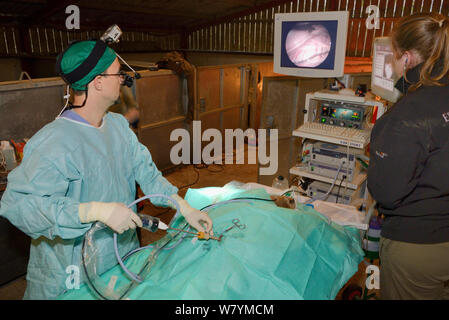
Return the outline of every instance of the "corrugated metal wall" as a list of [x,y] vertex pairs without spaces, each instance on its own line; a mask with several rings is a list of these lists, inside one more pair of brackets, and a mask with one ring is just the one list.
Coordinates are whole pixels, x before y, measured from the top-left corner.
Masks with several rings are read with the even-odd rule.
[[[294,0],[272,8],[267,9],[237,18],[229,22],[213,25],[191,32],[188,37],[188,50],[257,53],[263,53],[272,54],[273,48],[274,14],[279,13],[334,11],[344,10],[350,12],[350,19],[348,31],[347,56],[358,57],[370,57],[373,38],[388,35],[398,18],[418,12],[438,12],[448,15],[449,11],[449,0],[340,0],[336,1],[326,0]],[[367,30],[365,22],[368,17],[366,10],[369,5],[377,5],[380,12],[380,29]]]

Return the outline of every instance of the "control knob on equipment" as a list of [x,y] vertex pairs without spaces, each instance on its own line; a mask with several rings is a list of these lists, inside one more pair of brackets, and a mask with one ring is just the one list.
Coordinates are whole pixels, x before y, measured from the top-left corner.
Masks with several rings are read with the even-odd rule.
[[340,122],[340,126],[344,127],[345,125],[345,123],[344,122]]

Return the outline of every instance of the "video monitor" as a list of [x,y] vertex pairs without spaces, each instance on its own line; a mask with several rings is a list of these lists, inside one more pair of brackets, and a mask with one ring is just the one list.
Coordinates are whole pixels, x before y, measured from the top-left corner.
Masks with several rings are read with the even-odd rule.
[[375,38],[373,48],[373,58],[371,82],[371,89],[374,94],[390,102],[396,102],[402,94],[394,87],[399,77],[394,73],[393,60],[394,58],[391,41],[390,37],[381,37],[379,38]]
[[274,57],[274,72],[281,74],[296,76],[322,78],[343,76],[345,59],[348,24],[349,12],[344,11],[328,12],[292,13],[275,14]]

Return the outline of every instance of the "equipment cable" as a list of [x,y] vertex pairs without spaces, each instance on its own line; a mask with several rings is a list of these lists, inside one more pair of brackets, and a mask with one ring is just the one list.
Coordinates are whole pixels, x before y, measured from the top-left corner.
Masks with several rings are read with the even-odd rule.
[[337,172],[335,177],[331,185],[331,186],[328,191],[323,197],[315,199],[309,199],[309,200],[304,203],[307,204],[308,204],[316,200],[320,200],[325,201],[329,196],[333,188],[341,170],[343,165],[344,165],[345,161],[342,161]]
[[[336,203],[338,203],[338,201],[340,193],[340,189],[344,180],[346,179],[346,175],[344,175],[343,178],[340,183],[338,190],[336,199]],[[344,197],[343,198],[344,200]]]
[[[128,270],[124,264],[124,261],[136,253],[155,246],[150,245],[134,249],[127,253],[121,258],[118,252],[117,237],[117,233],[114,233],[114,249],[117,260],[123,270],[133,281],[129,285],[125,292],[121,295],[120,300],[127,294],[134,284],[142,282],[142,278],[139,276],[152,260],[148,259],[137,275]],[[90,286],[99,297],[105,300],[110,300],[99,291],[96,287],[87,270],[87,264],[85,258],[85,254],[87,238],[86,235],[83,240],[82,249],[82,262],[84,271],[86,275],[86,278]],[[178,246],[183,240],[187,234],[179,230],[175,235],[161,246],[155,249],[158,251],[153,255],[157,254],[162,250],[170,250]],[[217,206],[229,203],[240,202],[250,202],[247,200],[253,200],[274,201],[272,200],[257,198],[237,198],[209,205],[202,208],[201,211],[205,210],[209,210]],[[174,200],[167,196],[160,194],[155,194],[142,197],[138,199],[129,205],[128,206],[129,208],[141,201],[154,197],[160,197],[172,200],[177,209],[177,213],[172,221],[174,221],[176,216],[180,211],[179,206]],[[172,240],[177,238],[182,233],[182,236],[176,243],[169,247],[166,247]],[[190,230],[190,225],[186,222],[181,228],[181,230]],[[98,224],[101,222],[95,222],[92,228]]]

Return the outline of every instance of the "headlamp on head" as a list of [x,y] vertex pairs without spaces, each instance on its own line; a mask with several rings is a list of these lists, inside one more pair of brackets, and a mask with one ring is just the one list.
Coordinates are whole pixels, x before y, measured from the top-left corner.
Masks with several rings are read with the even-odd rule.
[[100,40],[101,40],[108,44],[113,43],[118,43],[119,41],[119,39],[122,34],[122,32],[120,28],[116,25],[111,25],[101,37]]
[[[94,77],[104,71],[113,61],[116,57],[134,73],[134,77],[128,75],[124,76],[125,80],[122,84],[132,88],[134,79],[139,79],[141,76],[131,67],[113,49],[109,48],[108,44],[117,43],[122,33],[121,29],[116,25],[112,25],[107,30],[99,40],[87,41],[77,41],[70,43],[69,47],[57,57],[56,71],[65,81],[69,85],[75,90],[80,91],[86,91],[88,83],[94,79]],[[71,64],[76,66],[74,69]],[[68,52],[68,58],[66,54]],[[63,57],[65,62],[63,63]]]
[[[114,43],[118,43],[119,39],[122,34],[122,32],[118,25],[111,25],[102,36],[100,39],[106,43],[109,44]],[[120,55],[116,53],[117,57],[134,73],[134,77],[128,76],[130,75],[125,75],[125,79],[123,83],[123,85],[125,85],[129,87],[132,87],[135,78],[136,80],[141,78],[140,74],[138,73],[127,63],[126,62]]]
[[[69,108],[80,108],[84,106],[88,97],[88,85],[95,77],[103,72],[118,58],[134,73],[134,77],[125,74],[122,84],[132,88],[134,80],[141,78],[140,74],[128,65],[124,59],[111,48],[109,48],[108,44],[119,42],[119,39],[122,34],[121,30],[117,25],[113,25],[106,30],[100,40],[80,41],[73,41],[62,53],[58,55],[56,63],[56,73],[68,84],[67,91],[69,91],[69,87],[76,91],[84,91],[85,95],[84,102],[79,107],[71,104]],[[69,104],[69,92],[64,96],[66,103],[59,115],[66,109]]]

